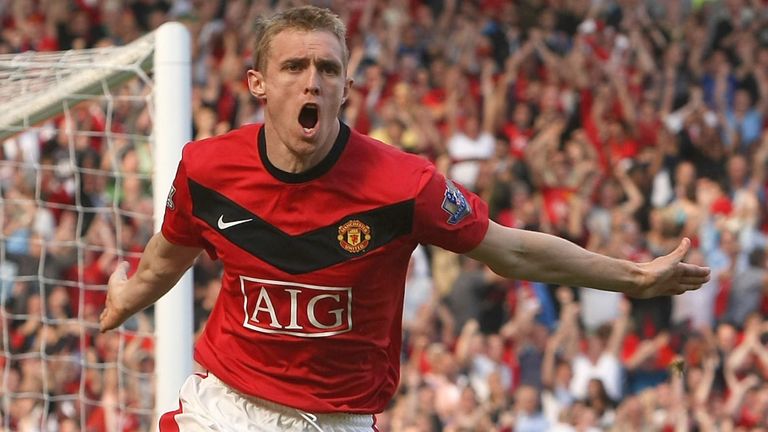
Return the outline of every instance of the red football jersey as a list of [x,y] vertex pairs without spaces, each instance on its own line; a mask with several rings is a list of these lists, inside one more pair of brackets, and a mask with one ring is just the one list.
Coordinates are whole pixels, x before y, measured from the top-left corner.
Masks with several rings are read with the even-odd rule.
[[481,242],[488,228],[487,206],[476,196],[438,174],[430,162],[364,136],[341,124],[339,136],[324,161],[304,173],[288,173],[275,168],[266,157],[265,135],[261,125],[250,125],[217,137],[186,144],[168,201],[162,231],[168,242],[203,248],[222,261],[224,270],[221,292],[195,349],[195,359],[224,382],[243,393],[311,412],[380,413],[387,405],[398,385],[404,283],[410,255],[418,243],[433,244],[459,253],[469,251]]

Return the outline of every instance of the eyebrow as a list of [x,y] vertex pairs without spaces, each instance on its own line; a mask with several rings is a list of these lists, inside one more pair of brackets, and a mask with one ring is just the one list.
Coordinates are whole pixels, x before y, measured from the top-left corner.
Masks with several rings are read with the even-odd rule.
[[282,66],[289,65],[295,65],[306,66],[309,62],[309,58],[293,57],[284,60],[280,62],[281,67]]
[[[311,62],[311,59],[304,57],[291,57],[280,62],[280,66],[291,65],[297,65],[305,67]],[[316,61],[318,68],[332,68],[336,70],[341,70],[341,63],[336,60],[332,59],[323,59],[321,58]]]
[[327,59],[319,59],[317,62],[317,66],[320,68],[331,68],[335,70],[341,70],[341,65],[338,61]]

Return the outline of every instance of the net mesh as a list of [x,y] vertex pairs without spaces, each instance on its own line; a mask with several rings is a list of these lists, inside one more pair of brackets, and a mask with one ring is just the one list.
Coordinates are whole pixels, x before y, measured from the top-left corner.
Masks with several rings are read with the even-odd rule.
[[153,336],[151,311],[136,315],[118,331],[100,334],[97,321],[103,305],[108,277],[118,262],[127,260],[135,271],[141,249],[153,232],[151,187],[152,147],[152,83],[150,73],[153,39],[151,34],[127,46],[52,53],[28,53],[0,56],[0,269],[0,379],[2,426],[3,430],[149,430],[153,415],[154,389]]

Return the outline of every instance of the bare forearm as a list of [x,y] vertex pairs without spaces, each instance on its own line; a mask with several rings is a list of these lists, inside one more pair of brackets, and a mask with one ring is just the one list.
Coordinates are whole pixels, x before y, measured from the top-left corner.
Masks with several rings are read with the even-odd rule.
[[530,231],[501,229],[493,234],[493,242],[499,242],[494,249],[503,252],[483,254],[480,250],[477,256],[469,255],[486,262],[497,274],[510,278],[533,280],[564,285],[589,287],[622,292],[632,291],[642,284],[643,273],[638,265],[632,262],[611,258],[588,251],[566,240],[551,235]]
[[[156,301],[170,290],[192,264],[195,258],[199,253],[198,249],[175,246],[171,249],[170,245],[159,232],[149,240],[141,259],[137,271],[127,282],[126,291],[132,294],[129,298],[127,295],[125,307],[133,313],[138,312]],[[182,253],[176,250],[181,247]]]
[[544,353],[542,361],[541,378],[542,383],[545,388],[552,388],[554,381],[555,359],[555,354],[556,346],[553,344],[548,344]]
[[694,391],[694,399],[697,404],[704,404],[708,400],[715,377],[715,373],[714,369],[705,366],[704,372],[701,381]]
[[645,263],[637,263],[613,258],[591,252],[563,239],[546,234],[503,227],[491,221],[488,230],[482,242],[467,256],[482,261],[498,274],[508,278],[525,279],[574,286],[590,287],[598,289],[621,292],[633,297],[644,298],[679,294],[696,289],[709,280],[710,268],[682,262],[691,245],[690,240],[685,237],[671,253]]
[[630,371],[634,370],[642,364],[658,351],[651,341],[644,341],[640,346],[625,363],[625,367]]

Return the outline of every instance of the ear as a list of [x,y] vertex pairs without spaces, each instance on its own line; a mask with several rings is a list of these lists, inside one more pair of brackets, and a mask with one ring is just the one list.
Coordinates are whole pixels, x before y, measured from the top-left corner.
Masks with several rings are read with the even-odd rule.
[[247,78],[249,89],[251,94],[258,99],[266,99],[266,85],[263,73],[257,70],[251,69],[247,73]]
[[346,102],[349,96],[350,91],[354,81],[352,78],[347,78],[343,89],[342,100],[342,105]]

